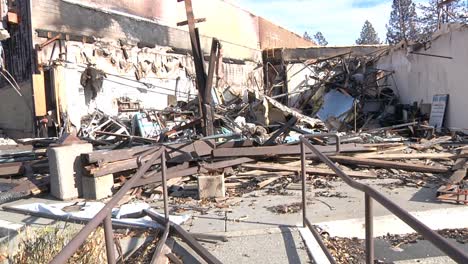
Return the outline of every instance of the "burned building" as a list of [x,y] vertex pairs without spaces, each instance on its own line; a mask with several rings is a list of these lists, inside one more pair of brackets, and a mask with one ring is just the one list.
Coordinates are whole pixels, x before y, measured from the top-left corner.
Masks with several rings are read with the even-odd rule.
[[468,160],[466,120],[463,115],[467,54],[465,44],[468,34],[467,25],[443,25],[433,38],[418,42],[403,41],[396,45],[319,46],[263,18],[241,9],[227,0],[132,1],[66,0],[0,0],[3,23],[0,33],[2,55],[0,80],[0,263],[252,263],[418,263],[468,263],[468,211],[462,205],[468,205]]
[[[197,94],[194,84],[195,73],[188,32],[185,26],[177,26],[178,22],[185,20],[184,4],[173,1],[142,1],[136,7],[132,1],[68,1],[64,0],[30,1],[5,1],[1,2],[4,27],[10,36],[3,41],[5,76],[2,77],[0,126],[6,134],[13,138],[39,136],[40,128],[45,126],[59,131],[66,123],[80,130],[81,118],[97,109],[109,115],[117,115],[120,102],[130,99],[143,108],[162,109],[177,102],[195,98]],[[194,8],[197,16],[205,18],[205,22],[199,23],[202,51],[209,54],[212,36],[219,38],[223,47],[223,66],[219,73],[219,90],[248,88],[255,89],[263,86],[261,49],[265,47],[279,47],[287,43],[292,46],[310,46],[315,44],[227,2],[214,0],[209,3],[194,0]]]

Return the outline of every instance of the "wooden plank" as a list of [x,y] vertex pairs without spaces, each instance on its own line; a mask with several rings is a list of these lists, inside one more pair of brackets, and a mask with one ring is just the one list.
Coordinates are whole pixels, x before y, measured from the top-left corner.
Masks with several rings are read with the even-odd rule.
[[244,140],[237,140],[235,141],[233,140],[220,143],[215,147],[217,148],[226,148],[245,147],[251,147],[254,145],[254,141],[250,139],[246,139]]
[[257,185],[258,188],[261,189],[270,184],[276,181],[282,177],[272,177],[274,178],[270,178],[259,183]]
[[467,169],[466,168],[462,168],[454,172],[448,180],[448,182],[452,184],[456,184],[460,182],[466,177],[467,173]]
[[430,166],[422,164],[415,164],[400,162],[379,160],[373,159],[358,158],[343,156],[330,156],[329,158],[334,161],[340,163],[344,164],[359,165],[363,165],[371,167],[385,168],[394,169],[399,169],[409,171],[421,172],[436,173],[445,173],[449,172],[449,168],[441,167]]
[[[82,154],[81,157],[84,162],[89,164],[92,163],[106,163],[130,159],[134,158],[140,154],[153,148],[158,147],[157,145],[150,145],[146,146],[140,146],[124,149],[116,150],[96,151],[88,153]],[[209,140],[201,141],[202,140],[193,142],[174,144],[170,144],[166,145],[167,150],[171,159],[185,152],[190,152],[188,153],[196,152],[196,156],[203,156],[211,154],[212,149],[216,146],[214,140]]]
[[[395,147],[404,146],[404,143],[365,143],[367,144],[362,144],[362,146],[367,147],[387,148]],[[406,149],[406,146],[405,147]]]
[[11,151],[15,151],[19,152],[24,151],[31,151],[33,150],[32,146],[28,145],[19,144],[17,145],[0,145],[0,154],[6,153],[10,153]]
[[[237,158],[237,159],[221,161],[208,164],[203,164],[198,166],[187,168],[181,168],[179,165],[174,168],[168,168],[167,173],[167,180],[172,178],[188,176],[197,174],[201,172],[206,172],[224,168],[238,165],[247,163],[248,162],[252,162],[255,160],[248,158]],[[153,172],[155,171],[147,173],[142,179],[139,179],[135,185],[135,187],[153,183],[161,182],[162,177],[161,172]]]
[[12,162],[10,163],[6,163],[0,164],[0,176],[9,176],[21,174],[23,173],[23,169],[22,162]]
[[461,149],[460,151],[460,155],[455,162],[451,169],[453,171],[455,171],[463,168],[465,165],[467,161],[468,157],[468,149]]
[[138,146],[130,148],[123,149],[117,150],[103,150],[91,152],[89,153],[81,154],[82,161],[87,164],[94,163],[105,163],[112,162],[129,159],[133,158],[138,155],[150,149],[156,147],[153,145],[146,146]]
[[414,144],[410,145],[410,147],[421,151],[432,147],[436,145],[450,141],[453,138],[450,136],[442,136],[444,137],[435,138],[423,143],[418,144]]
[[[226,148],[216,149],[212,152],[213,157],[236,157],[259,156],[267,156],[290,155],[298,155],[301,153],[300,149],[300,145],[279,145],[277,146],[256,147],[236,148]],[[375,148],[366,148],[356,144],[342,144],[341,147],[341,152],[349,153],[354,152],[362,152],[375,151]],[[333,146],[317,146],[317,149],[322,152],[329,153],[334,153],[336,148]],[[310,149],[306,148],[306,153],[311,154],[312,152]]]
[[253,170],[249,171],[241,172],[234,176],[235,178],[244,176],[255,177],[262,176],[260,177],[271,176],[283,176],[290,175],[293,173],[287,172],[283,172],[277,171],[279,172],[273,172],[265,170]]
[[[107,160],[120,159],[119,155],[126,157],[133,155],[130,159],[121,160],[114,162],[102,163],[97,166],[93,164],[91,165],[85,166],[88,175],[96,177],[118,172],[130,170],[138,168],[137,160],[136,156],[149,149],[138,148],[135,150],[129,151],[123,150],[119,150],[106,155],[110,151],[103,152],[98,154],[94,152],[92,153],[82,154],[82,159],[93,161],[97,159]],[[191,143],[177,144],[166,146],[168,148],[169,162],[180,163],[211,154],[211,152],[214,146],[214,141],[198,141]],[[147,155],[142,161],[144,162],[150,159],[151,155]],[[157,159],[154,164],[160,164],[160,159]]]
[[45,88],[44,75],[43,71],[40,71],[40,74],[33,74],[33,94],[35,111],[35,115],[38,116],[44,116],[47,114]]
[[368,154],[359,154],[353,155],[353,157],[360,158],[381,159],[387,160],[414,159],[425,159],[444,160],[453,159],[457,157],[457,155],[456,154],[446,153],[412,153],[408,154],[404,153],[400,154],[388,154],[374,153],[370,153]]
[[[258,162],[254,164],[242,164],[242,167],[247,168],[252,168],[257,169],[259,168],[264,170],[279,171],[283,171],[300,172],[301,170],[300,166],[291,166],[261,162]],[[326,176],[331,175],[337,175],[330,169],[324,169],[318,168],[306,167],[306,172],[309,174],[313,174]],[[362,178],[376,178],[376,174],[357,171],[352,171],[346,170],[345,172],[349,175],[347,176]]]

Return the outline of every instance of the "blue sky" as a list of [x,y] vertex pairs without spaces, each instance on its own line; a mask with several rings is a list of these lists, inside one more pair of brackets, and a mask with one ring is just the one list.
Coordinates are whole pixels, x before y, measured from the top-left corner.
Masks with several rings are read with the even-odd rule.
[[[230,0],[237,5],[257,15],[261,16],[302,36],[305,31],[312,35],[321,30],[330,45],[349,45],[354,44],[366,19],[370,21],[378,33],[380,40],[384,41],[386,32],[385,25],[388,21],[390,16],[392,0]],[[413,0],[416,4],[429,2],[426,0]]]

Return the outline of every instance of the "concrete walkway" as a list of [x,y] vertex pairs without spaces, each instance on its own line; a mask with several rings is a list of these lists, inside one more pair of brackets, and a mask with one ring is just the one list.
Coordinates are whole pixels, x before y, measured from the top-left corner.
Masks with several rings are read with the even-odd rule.
[[[229,237],[229,242],[203,243],[206,247],[224,263],[306,263],[310,261],[306,248],[296,227],[302,220],[301,212],[284,214],[276,214],[268,208],[275,206],[296,203],[301,201],[300,191],[290,190],[287,195],[268,195],[263,191],[248,193],[242,197],[230,198],[237,204],[227,209],[221,208],[212,208],[207,214],[191,211],[183,212],[194,215],[183,227],[190,232],[201,233],[222,234]],[[332,182],[333,189],[309,189],[307,197],[308,216],[314,223],[318,223],[333,235],[363,237],[364,198],[363,194],[350,188],[341,181]],[[436,186],[428,186],[421,188],[402,187],[391,190],[381,185],[395,181],[390,179],[377,179],[373,180],[360,180],[379,190],[392,200],[435,228],[456,228],[467,227],[466,215],[468,207],[460,205],[441,203],[435,200]],[[380,223],[391,223],[381,230],[397,234],[412,232],[405,225],[389,219],[393,219],[389,212],[374,202],[376,236],[382,234],[379,230]],[[51,224],[53,220],[34,217],[21,214],[0,211],[0,218],[7,221],[16,228],[25,224],[39,226]],[[403,259],[396,257],[391,257],[393,253],[401,256],[401,252],[388,252],[388,246],[382,245],[376,243],[376,258],[382,257],[387,260],[404,261],[421,258],[441,257],[439,253],[432,256],[421,255],[421,249],[416,248],[413,255],[409,247]],[[196,259],[192,259],[189,248],[176,240],[175,251],[183,256],[187,263],[196,263]],[[58,201],[45,197],[17,201],[8,205],[36,202],[57,203]],[[345,198],[329,197],[315,197],[314,192],[327,191],[331,193],[339,193]],[[452,221],[446,221],[447,214],[461,217],[453,217]],[[162,202],[158,202],[153,205],[162,208]],[[1,232],[7,224],[2,224]],[[431,249],[427,252],[437,252]]]

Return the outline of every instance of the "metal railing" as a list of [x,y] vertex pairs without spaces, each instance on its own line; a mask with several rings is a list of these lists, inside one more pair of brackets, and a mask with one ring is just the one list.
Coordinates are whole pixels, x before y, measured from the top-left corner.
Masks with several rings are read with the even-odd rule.
[[457,247],[449,243],[449,241],[434,231],[403,209],[373,188],[365,184],[359,183],[351,178],[331,161],[330,159],[309,142],[309,138],[332,136],[336,137],[337,151],[339,153],[339,146],[340,141],[338,135],[324,134],[320,135],[309,135],[300,137],[301,155],[302,198],[303,216],[303,226],[309,228],[328,258],[331,263],[336,263],[334,259],[323,242],[320,236],[307,217],[306,212],[306,171],[305,167],[306,163],[306,147],[312,151],[315,155],[331,169],[347,184],[351,187],[365,193],[365,235],[366,263],[370,264],[374,264],[373,222],[373,209],[372,205],[374,200],[380,204],[426,239],[451,258],[458,263],[468,263],[468,254]]
[[[66,263],[68,259],[72,256],[85,241],[88,236],[100,225],[103,223],[107,258],[108,264],[115,264],[116,260],[114,246],[114,240],[111,213],[112,215],[112,210],[130,189],[133,188],[138,181],[160,157],[161,160],[161,171],[163,191],[164,209],[164,218],[149,210],[145,210],[145,213],[165,227],[164,232],[160,239],[153,255],[151,263],[156,263],[161,254],[162,249],[171,231],[182,238],[187,244],[207,262],[211,264],[217,264],[221,262],[194,239],[194,237],[177,224],[173,223],[169,220],[166,166],[166,147],[162,146],[158,146],[143,153],[136,159],[139,165],[139,169],[121,188],[113,197],[75,236],[61,251],[49,264],[59,264]],[[142,163],[143,158],[151,154],[151,158],[147,162]]]

